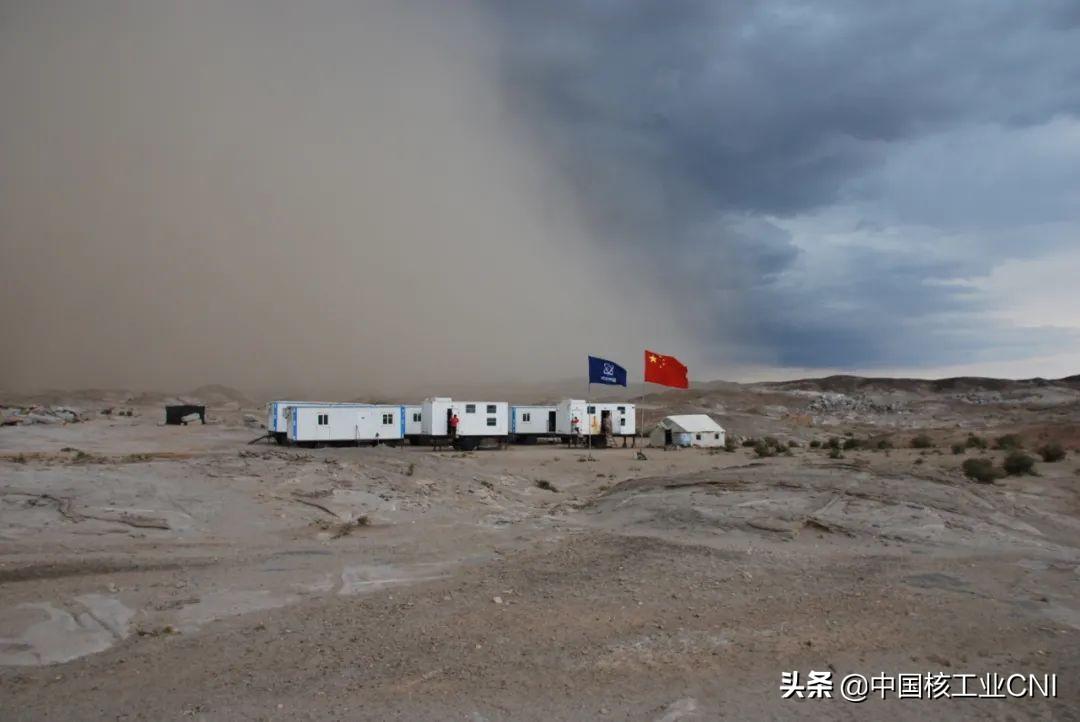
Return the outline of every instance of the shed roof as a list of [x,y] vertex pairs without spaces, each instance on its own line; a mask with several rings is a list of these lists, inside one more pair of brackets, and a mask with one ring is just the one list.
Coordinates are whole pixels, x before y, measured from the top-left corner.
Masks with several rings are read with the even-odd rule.
[[672,429],[691,433],[704,432],[723,432],[724,430],[717,422],[707,415],[703,414],[697,414],[695,415],[675,415],[667,416],[659,422],[661,426]]

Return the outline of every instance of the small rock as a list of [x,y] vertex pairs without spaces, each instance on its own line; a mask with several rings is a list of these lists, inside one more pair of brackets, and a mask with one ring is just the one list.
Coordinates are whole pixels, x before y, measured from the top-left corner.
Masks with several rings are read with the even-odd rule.
[[493,598],[493,602],[500,605],[503,604],[503,600],[501,596],[496,596]]

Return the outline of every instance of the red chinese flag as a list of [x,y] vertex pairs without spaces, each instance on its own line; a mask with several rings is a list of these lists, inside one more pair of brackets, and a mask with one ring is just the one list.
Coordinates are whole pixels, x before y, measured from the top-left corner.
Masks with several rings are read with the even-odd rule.
[[659,354],[645,350],[645,360],[644,381],[672,387],[685,389],[689,388],[688,375],[688,369],[674,357]]

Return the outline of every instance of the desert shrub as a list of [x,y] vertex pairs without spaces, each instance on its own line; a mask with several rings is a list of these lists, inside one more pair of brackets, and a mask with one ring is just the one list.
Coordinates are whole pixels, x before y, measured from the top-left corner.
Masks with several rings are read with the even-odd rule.
[[911,442],[912,448],[921,449],[928,449],[934,446],[933,440],[927,434],[923,433],[914,437]]
[[846,438],[843,444],[843,450],[851,450],[858,449],[862,447],[862,441],[856,438]]
[[1058,443],[1053,442],[1045,444],[1036,451],[1042,458],[1044,462],[1051,463],[1057,462],[1063,460],[1066,455],[1065,449]]
[[925,463],[925,458],[920,457],[915,460],[914,464],[917,465],[921,465]]
[[1034,458],[1018,450],[1012,452],[1007,455],[1003,463],[1003,468],[1007,474],[1013,476],[1033,473],[1034,462]]
[[990,483],[1001,476],[1001,472],[995,468],[992,459],[981,457],[966,459],[961,466],[962,471],[968,478],[981,483]]
[[776,449],[774,446],[770,445],[763,440],[760,440],[754,447],[754,451],[757,455],[757,456],[762,458],[771,457],[776,455]]
[[736,451],[737,446],[735,440],[730,436],[725,438],[724,450],[730,453]]
[[792,439],[787,442],[788,449],[789,448],[800,448],[800,443],[796,440]]
[[966,447],[970,448],[987,449],[988,447],[988,443],[985,438],[971,433],[968,437],[965,443]]
[[951,450],[954,455],[961,455],[965,453],[968,448],[966,444],[961,442],[952,443]]
[[764,443],[769,446],[773,448],[779,448],[780,444],[779,440],[775,437],[771,436],[765,436],[764,439]]
[[815,449],[819,448],[823,445],[822,444],[820,440],[814,439],[809,442],[810,449],[811,448],[815,448]]
[[831,447],[828,456],[832,459],[840,459],[844,458],[844,457],[839,446]]
[[745,447],[751,448],[756,446],[758,442],[754,437],[748,437],[742,441],[742,446]]
[[1023,442],[1020,436],[1016,434],[1006,434],[997,438],[995,444],[995,448],[1002,450],[1018,450],[1023,448]]
[[877,441],[876,447],[881,450],[885,450],[892,449],[893,445],[891,441],[887,438],[883,438]]
[[826,444],[828,448],[835,450],[839,450],[841,447],[841,442],[839,438],[834,436],[829,438]]

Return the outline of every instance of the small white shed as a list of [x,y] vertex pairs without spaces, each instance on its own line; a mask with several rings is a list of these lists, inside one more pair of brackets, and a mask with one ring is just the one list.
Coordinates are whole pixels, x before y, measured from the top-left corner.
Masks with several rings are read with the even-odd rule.
[[650,446],[672,446],[723,447],[726,440],[726,431],[714,420],[704,413],[694,415],[671,415],[662,419],[650,433]]

